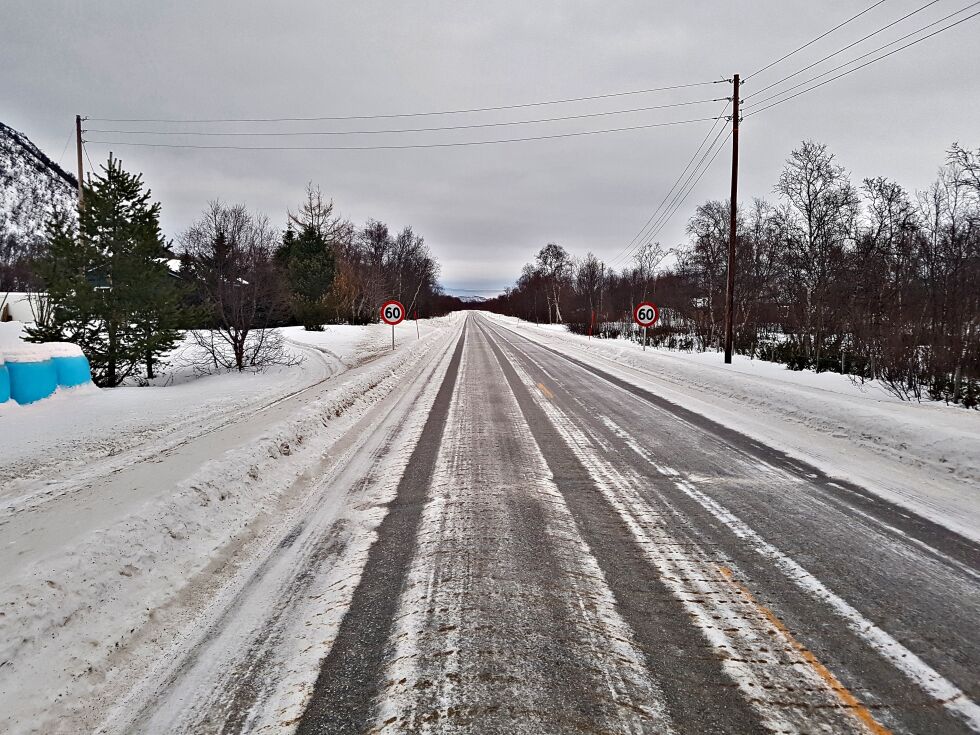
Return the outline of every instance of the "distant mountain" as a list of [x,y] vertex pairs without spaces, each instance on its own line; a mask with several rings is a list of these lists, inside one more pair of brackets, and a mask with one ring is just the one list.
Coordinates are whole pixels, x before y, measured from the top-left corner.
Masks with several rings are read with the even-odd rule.
[[0,123],[0,289],[21,290],[24,273],[18,263],[36,250],[43,238],[46,224],[56,209],[74,213],[77,199],[77,183],[75,178],[55,163],[22,133]]
[[456,297],[465,302],[478,303],[494,297],[500,294],[504,290],[499,288],[479,289],[469,289],[443,284],[443,292],[449,295]]

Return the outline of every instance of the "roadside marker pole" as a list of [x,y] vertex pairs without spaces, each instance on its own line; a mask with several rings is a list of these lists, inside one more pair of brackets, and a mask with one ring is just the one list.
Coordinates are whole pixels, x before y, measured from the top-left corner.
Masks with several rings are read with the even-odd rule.
[[417,308],[415,311],[414,309],[414,317],[416,325],[417,331],[417,339],[420,339],[420,332],[418,322]]

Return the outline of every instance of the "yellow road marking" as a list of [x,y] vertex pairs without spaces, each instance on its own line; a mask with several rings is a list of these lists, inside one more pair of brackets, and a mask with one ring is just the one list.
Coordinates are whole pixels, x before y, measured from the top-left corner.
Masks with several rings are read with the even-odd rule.
[[554,398],[554,394],[542,383],[538,382],[537,386],[541,391],[545,397],[551,400]]
[[817,658],[814,654],[796,639],[774,613],[756,600],[746,586],[737,581],[729,568],[723,566],[719,568],[726,580],[736,588],[740,594],[750,602],[786,639],[830,688],[838,698],[865,726],[873,735],[891,735],[891,731],[876,721],[871,713]]

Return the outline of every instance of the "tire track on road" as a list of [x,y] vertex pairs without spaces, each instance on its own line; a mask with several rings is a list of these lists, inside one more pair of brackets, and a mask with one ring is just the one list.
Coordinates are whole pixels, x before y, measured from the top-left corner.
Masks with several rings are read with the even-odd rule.
[[257,546],[233,563],[241,569],[214,593],[214,597],[139,683],[109,711],[99,732],[181,733],[258,732],[287,728],[301,717],[319,665],[337,631],[368,554],[371,534],[384,515],[382,503],[394,497],[398,478],[420,434],[424,418],[418,408],[432,403],[456,345],[455,337],[431,344],[424,357],[413,359],[400,387],[379,398],[347,431],[326,447],[322,461],[296,478],[293,491],[303,496],[299,505],[282,504],[282,518],[256,541]]
[[[869,658],[884,662],[874,665],[878,684],[888,684],[885,689],[892,689],[889,680],[879,678],[893,671],[885,662],[892,665],[908,677],[903,687],[917,694],[926,706],[909,710],[900,698],[887,706],[905,724],[916,722],[915,731],[929,723],[928,728],[940,726],[959,731],[963,724],[972,729],[978,729],[976,704],[964,693],[881,629],[877,627],[789,558],[764,541],[744,523],[695,487],[695,478],[686,479],[675,470],[660,465],[621,428],[613,427],[632,449],[640,454],[644,462],[634,463],[638,472],[642,466],[654,468],[669,486],[675,486],[698,506],[734,535],[735,546],[760,554],[806,595],[830,606],[830,611],[843,620],[844,626],[834,626],[851,632],[863,647],[865,668]],[[537,365],[536,360],[514,346],[509,338],[502,338],[503,343],[507,345],[529,365],[541,369],[533,371],[535,376],[525,375],[522,379],[528,392],[547,412],[551,405],[534,395],[533,385],[544,376],[546,382],[556,380],[561,373],[554,365],[546,369]],[[667,487],[656,488],[658,481],[655,476],[646,479],[648,486],[643,498],[636,498],[636,505],[641,517],[658,514],[658,506],[677,493]],[[593,443],[602,444],[605,440],[599,435],[603,432],[597,427],[595,436],[586,429],[580,429],[557,414],[550,417],[572,434],[571,443],[587,450],[593,457],[597,456],[596,450],[588,446]],[[578,422],[587,424],[596,407],[582,404]],[[693,528],[694,534],[709,538],[715,537],[715,531]],[[544,347],[545,352],[560,357],[556,363],[577,362]],[[944,707],[962,723],[956,724],[941,716]],[[629,392],[636,392],[633,386],[620,386],[610,379],[606,383]],[[676,511],[682,516],[691,510],[678,502]],[[616,468],[606,467],[613,476],[619,471],[621,463],[617,462]],[[563,400],[575,400],[575,396],[563,396]],[[637,476],[634,483],[644,483],[643,479]],[[738,558],[749,561],[744,554],[740,553]],[[607,378],[601,371],[589,370]],[[622,469],[628,473],[629,461]],[[759,565],[753,561],[750,565],[755,569]],[[818,631],[826,628],[818,624]],[[868,672],[861,669],[862,677]]]
[[[670,716],[682,733],[720,732],[747,733],[774,731],[786,724],[775,720],[772,728],[763,727],[751,705],[722,669],[722,661],[730,656],[709,641],[710,629],[720,634],[730,619],[707,619],[700,629],[691,620],[700,614],[697,600],[710,601],[711,595],[700,589],[702,574],[686,562],[690,539],[664,535],[656,539],[665,567],[657,568],[632,536],[637,521],[622,517],[540,404],[538,397],[531,392],[535,382],[526,383],[515,369],[514,362],[496,342],[496,334],[490,340],[508,382],[583,537],[608,580],[621,615],[633,631],[647,659],[647,665],[666,698]],[[668,579],[691,579],[690,597],[678,597]],[[705,560],[716,565],[729,562],[726,556],[710,555]],[[646,520],[655,525],[663,522],[659,514],[651,513]],[[672,565],[672,572],[665,575],[666,565]]]
[[379,687],[378,675],[382,668],[385,649],[393,627],[398,596],[396,591],[402,588],[416,544],[419,522],[443,433],[467,335],[464,327],[431,411],[386,516],[379,526],[358,586],[329,653],[322,663],[313,692],[296,731],[302,735],[321,733],[357,733],[364,729],[369,719],[372,699]]
[[645,661],[588,546],[583,541],[482,330],[471,330],[433,479],[419,531],[419,547],[401,597],[375,723],[369,732],[390,733],[669,733],[677,731],[666,714],[665,700],[647,673]]

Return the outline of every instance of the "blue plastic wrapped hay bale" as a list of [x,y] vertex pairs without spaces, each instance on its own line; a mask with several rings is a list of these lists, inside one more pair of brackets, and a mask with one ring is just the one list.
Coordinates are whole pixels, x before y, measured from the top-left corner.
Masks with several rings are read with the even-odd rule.
[[90,366],[80,347],[76,344],[64,342],[46,343],[43,346],[48,348],[49,353],[56,369],[58,385],[62,387],[74,387],[91,383],[91,375]]
[[0,355],[0,404],[6,403],[10,398],[10,388],[9,373],[2,355]]
[[4,350],[4,356],[9,375],[11,397],[20,405],[29,404],[48,397],[54,393],[58,386],[57,370],[46,346],[41,344],[19,347]]

